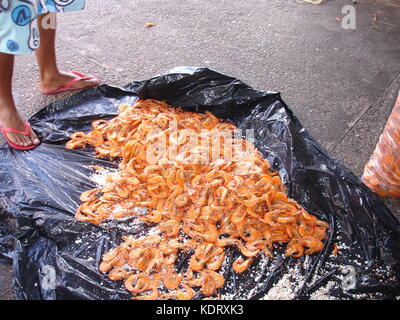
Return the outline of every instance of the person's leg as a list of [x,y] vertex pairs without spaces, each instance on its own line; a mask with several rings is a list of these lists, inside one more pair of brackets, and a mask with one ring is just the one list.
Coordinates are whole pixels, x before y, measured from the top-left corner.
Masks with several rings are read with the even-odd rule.
[[[0,53],[0,123],[2,127],[25,131],[25,122],[17,111],[12,93],[12,82],[14,62],[14,55],[4,53]],[[13,133],[8,133],[7,135],[10,140],[18,145],[27,146],[34,144],[39,144],[40,142],[35,133],[31,129],[31,135],[29,136]]]
[[[40,82],[39,87],[42,92],[47,92],[58,88],[67,84],[77,76],[73,74],[59,70],[57,64],[55,45],[56,33],[56,29],[49,28],[47,29],[43,28],[43,19],[45,19],[47,15],[38,15],[38,21],[40,36],[40,47],[36,50],[36,54],[40,71]],[[81,88],[98,85],[98,81],[95,79],[90,79],[88,80],[83,80],[77,81],[74,85],[75,88]],[[53,14],[55,19],[56,14]]]

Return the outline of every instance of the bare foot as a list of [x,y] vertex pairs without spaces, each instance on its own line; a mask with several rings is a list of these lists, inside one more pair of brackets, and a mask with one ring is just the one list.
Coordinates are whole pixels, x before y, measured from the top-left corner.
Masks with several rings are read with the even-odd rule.
[[[2,112],[0,115],[0,123],[3,128],[9,128],[19,130],[25,132],[26,128],[25,122],[18,113],[14,112],[10,113],[6,112]],[[7,133],[7,137],[14,143],[21,146],[31,146],[32,144],[39,145],[40,141],[36,134],[35,134],[31,128],[31,132],[29,136],[24,135],[16,133]]]
[[[66,85],[73,80],[79,78],[76,74],[62,71],[56,74],[43,77],[40,81],[39,85],[39,89],[43,92],[49,92]],[[100,82],[96,79],[92,78],[87,80],[80,80],[74,83],[72,87],[77,89],[86,88],[97,86]]]

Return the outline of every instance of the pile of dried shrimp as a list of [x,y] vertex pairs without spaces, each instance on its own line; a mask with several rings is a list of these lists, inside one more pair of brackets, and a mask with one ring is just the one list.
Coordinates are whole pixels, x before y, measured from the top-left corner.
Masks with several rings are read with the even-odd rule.
[[[211,132],[227,130],[233,132],[237,127],[220,120],[210,113],[192,113],[169,107],[166,103],[153,100],[142,100],[133,105],[122,105],[119,109],[119,115],[110,121],[100,120],[93,122],[93,131],[86,134],[82,132],[75,133],[67,144],[70,149],[83,148],[89,145],[95,148],[97,157],[121,160],[119,173],[108,177],[108,186],[87,191],[81,195],[82,204],[75,215],[78,220],[98,224],[109,218],[124,218],[135,215],[147,224],[155,224],[161,233],[137,239],[125,237],[124,242],[104,255],[99,269],[113,280],[124,280],[126,288],[133,294],[135,299],[192,299],[198,292],[198,287],[205,296],[213,296],[224,283],[224,277],[219,273],[225,258],[225,247],[232,246],[238,248],[243,256],[234,261],[233,268],[237,273],[245,272],[256,258],[261,255],[272,256],[273,243],[287,243],[286,255],[296,257],[321,251],[328,224],[309,214],[297,203],[286,196],[284,186],[276,172],[271,172],[269,164],[259,153],[251,143],[243,139],[232,138],[233,142],[251,150],[251,156],[237,157],[232,161],[210,160],[211,151],[205,148],[213,137]],[[171,152],[159,147],[149,159],[148,152],[155,140],[161,138],[177,149],[177,155],[171,161]],[[191,255],[187,270],[181,274],[176,271],[175,263],[180,253]],[[189,128],[196,133],[200,142],[198,147],[187,146],[189,138],[184,132]],[[146,207],[149,211],[144,214],[137,211],[135,207]],[[248,169],[245,175],[236,173],[238,168]]]

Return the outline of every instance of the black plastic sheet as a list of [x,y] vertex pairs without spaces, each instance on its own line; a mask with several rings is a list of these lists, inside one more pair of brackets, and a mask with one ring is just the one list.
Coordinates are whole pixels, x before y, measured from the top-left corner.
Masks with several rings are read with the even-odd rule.
[[[131,227],[118,223],[96,226],[76,221],[74,217],[81,192],[96,187],[89,177],[93,172],[88,164],[114,169],[118,164],[94,158],[91,151],[68,150],[64,147],[71,133],[78,131],[89,131],[91,122],[97,119],[110,119],[116,115],[118,106],[123,103],[134,103],[138,98],[163,100],[174,106],[181,106],[186,110],[200,112],[207,109],[217,116],[235,123],[240,129],[255,129],[255,145],[279,174],[286,185],[290,197],[296,200],[310,212],[331,225],[323,251],[308,258],[285,258],[281,247],[275,249],[275,258],[266,262],[256,261],[249,271],[239,276],[233,273],[230,266],[237,253],[233,251],[229,252],[228,266],[223,270],[227,283],[221,290],[222,296],[232,299],[260,299],[281,280],[290,268],[298,267],[302,275],[293,298],[306,299],[331,282],[329,295],[336,298],[357,299],[375,298],[380,299],[394,299],[400,294],[400,223],[377,197],[337,160],[329,156],[302,126],[277,93],[257,91],[238,80],[207,69],[188,67],[181,67],[146,81],[136,81],[123,88],[104,85],[84,91],[64,100],[50,104],[29,120],[43,142],[41,146],[29,152],[12,151],[5,145],[0,150],[0,260],[13,263],[15,291],[18,299],[126,299],[130,296],[121,283],[112,281],[97,270],[102,254],[119,244],[124,234],[140,234],[145,226],[136,225]],[[354,287],[345,287],[346,275],[342,276],[343,268],[351,266],[356,273]],[[337,256],[331,254],[334,241],[343,245]]]

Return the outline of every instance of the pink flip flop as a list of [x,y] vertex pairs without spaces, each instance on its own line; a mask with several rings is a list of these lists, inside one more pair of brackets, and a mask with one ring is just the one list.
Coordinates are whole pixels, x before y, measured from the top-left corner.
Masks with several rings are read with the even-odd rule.
[[1,131],[6,140],[10,147],[14,149],[23,151],[24,150],[31,150],[37,147],[38,146],[34,144],[27,146],[23,146],[16,144],[9,139],[7,135],[7,133],[16,133],[27,136],[30,136],[31,129],[30,124],[26,121],[25,120],[26,128],[26,132],[18,130],[9,128],[0,128]]
[[[79,78],[76,78],[71,81],[64,86],[58,88],[54,90],[43,92],[46,95],[52,95],[60,93],[65,91],[69,91],[80,90],[89,88],[93,87],[99,84],[100,83],[99,79],[94,76],[85,74],[72,70],[68,72],[75,74]],[[85,87],[79,88],[74,88],[73,85],[77,82],[83,80],[92,80],[92,79],[97,81],[96,85],[89,85]]]

